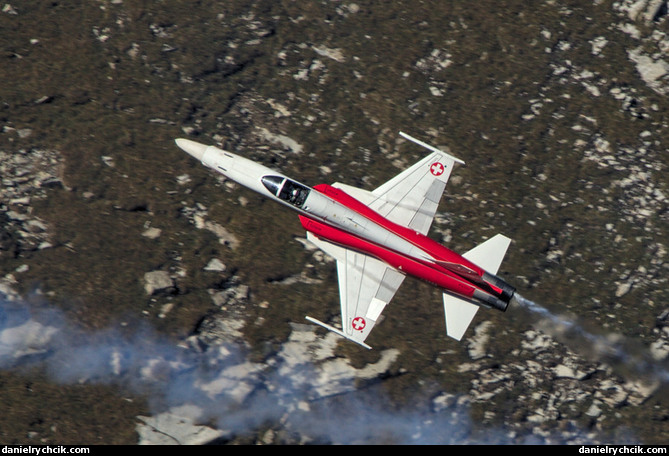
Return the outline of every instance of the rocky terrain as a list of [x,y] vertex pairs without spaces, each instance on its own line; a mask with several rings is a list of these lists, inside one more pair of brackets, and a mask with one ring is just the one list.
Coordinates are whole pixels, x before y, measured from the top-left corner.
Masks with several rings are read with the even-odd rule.
[[[669,22],[667,0],[542,1],[531,9],[519,1],[446,2],[248,1],[152,2],[101,0],[76,7],[54,2],[5,2],[1,9],[0,166],[0,402],[0,443],[169,443],[629,443],[666,444],[669,434],[668,374],[669,342],[668,230]],[[483,310],[461,344],[446,338],[439,291],[407,279],[369,340],[371,352],[305,323],[305,314],[336,324],[339,312],[334,262],[308,243],[295,215],[208,171],[173,145],[179,136],[224,147],[313,184],[338,181],[373,189],[424,154],[398,136],[399,129],[444,148],[467,163],[454,171],[430,235],[457,251],[465,251],[499,231],[515,240],[499,273],[528,300],[502,314]]]

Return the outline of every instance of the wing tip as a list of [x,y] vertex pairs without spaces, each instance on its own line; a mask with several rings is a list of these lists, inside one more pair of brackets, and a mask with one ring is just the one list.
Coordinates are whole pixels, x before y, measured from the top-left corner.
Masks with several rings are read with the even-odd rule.
[[430,150],[434,152],[438,152],[444,154],[454,161],[464,165],[465,163],[464,161],[450,154],[413,137],[401,131],[400,130],[399,134],[406,139]]
[[346,335],[340,330],[309,316],[305,316],[306,320],[307,320],[328,330],[344,338],[356,343],[369,350],[373,348],[362,341],[356,340]]

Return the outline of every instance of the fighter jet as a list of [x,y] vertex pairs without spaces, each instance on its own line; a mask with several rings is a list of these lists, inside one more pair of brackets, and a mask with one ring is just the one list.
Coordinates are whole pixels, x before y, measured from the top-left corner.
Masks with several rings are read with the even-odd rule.
[[176,139],[176,144],[203,164],[228,178],[296,211],[309,241],[336,260],[340,293],[341,329],[307,316],[308,320],[369,349],[365,342],[385,307],[391,300],[407,275],[417,278],[437,287],[442,291],[447,335],[460,341],[481,306],[505,311],[516,290],[496,275],[511,240],[499,233],[461,256],[427,236],[447,182],[455,164],[464,162],[441,150],[400,131],[402,137],[429,150],[430,154],[374,190],[370,191],[339,183],[308,186],[263,165],[227,151],[185,139]]

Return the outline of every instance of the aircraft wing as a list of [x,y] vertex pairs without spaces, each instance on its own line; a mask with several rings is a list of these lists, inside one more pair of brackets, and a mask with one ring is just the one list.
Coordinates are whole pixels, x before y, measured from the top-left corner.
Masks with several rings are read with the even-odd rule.
[[371,192],[375,199],[369,203],[370,207],[381,215],[394,222],[413,229],[423,234],[428,232],[455,162],[464,163],[460,160],[404,133],[400,132],[402,136],[432,151],[432,153],[387,182]]
[[336,245],[320,239],[308,231],[307,238],[319,248],[335,258],[337,262],[337,269],[340,291],[340,300],[342,323],[342,328],[338,329],[310,317],[307,319],[328,329],[367,348],[371,348],[364,342],[379,318],[385,307],[390,301],[404,280],[405,276],[377,259]]

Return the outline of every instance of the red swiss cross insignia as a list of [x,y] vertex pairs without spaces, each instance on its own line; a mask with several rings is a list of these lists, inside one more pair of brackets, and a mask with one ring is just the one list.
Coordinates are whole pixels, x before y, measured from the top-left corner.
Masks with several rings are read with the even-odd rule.
[[365,318],[361,317],[357,317],[352,320],[352,325],[353,329],[360,331],[361,331],[365,328],[366,324]]
[[435,176],[439,176],[444,173],[445,169],[444,165],[443,165],[439,162],[434,162],[430,167],[430,172]]

